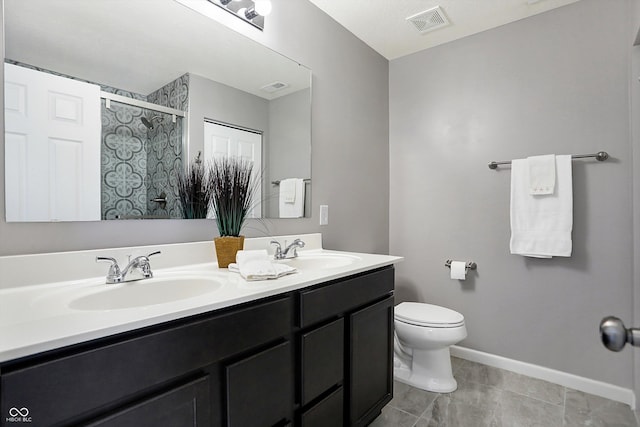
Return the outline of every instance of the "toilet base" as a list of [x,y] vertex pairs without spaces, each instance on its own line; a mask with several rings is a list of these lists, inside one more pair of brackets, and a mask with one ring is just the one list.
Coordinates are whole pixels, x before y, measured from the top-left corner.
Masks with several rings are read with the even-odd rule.
[[417,388],[428,391],[440,393],[449,393],[457,390],[457,381],[453,378],[449,348],[447,347],[442,349],[428,350],[414,350],[410,363],[410,367],[407,363],[394,363],[394,378],[399,381]]

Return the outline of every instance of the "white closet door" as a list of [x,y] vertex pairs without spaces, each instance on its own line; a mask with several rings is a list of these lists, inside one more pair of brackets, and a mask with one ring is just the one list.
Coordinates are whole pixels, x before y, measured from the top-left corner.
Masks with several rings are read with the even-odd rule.
[[[254,176],[261,174],[261,170],[262,160],[261,156],[262,150],[262,135],[257,133],[208,122],[204,122],[204,162],[217,158],[231,156],[236,156],[247,160],[253,162],[254,166],[253,171]],[[257,218],[261,217],[261,185],[259,185],[255,194],[255,206],[248,216],[251,218]]]
[[5,157],[6,221],[83,221],[100,220],[100,161],[101,119],[100,86],[73,80],[5,63]]

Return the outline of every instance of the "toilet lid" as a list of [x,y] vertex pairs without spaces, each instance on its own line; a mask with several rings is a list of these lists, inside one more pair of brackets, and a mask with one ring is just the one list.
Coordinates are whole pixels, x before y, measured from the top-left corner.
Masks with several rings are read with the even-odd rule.
[[394,315],[395,319],[406,323],[419,326],[438,327],[457,327],[464,325],[464,316],[456,311],[440,306],[422,303],[408,302],[403,302],[395,307]]

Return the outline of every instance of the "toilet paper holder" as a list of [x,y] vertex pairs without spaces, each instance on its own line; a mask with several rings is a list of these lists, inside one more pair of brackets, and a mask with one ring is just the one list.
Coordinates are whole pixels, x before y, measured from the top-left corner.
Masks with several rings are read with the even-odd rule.
[[[477,268],[477,264],[476,263],[472,261],[468,261],[467,263],[466,261],[465,269],[467,270],[472,269],[470,270],[474,270]],[[452,259],[449,259],[445,261],[445,266],[449,268],[451,268]]]

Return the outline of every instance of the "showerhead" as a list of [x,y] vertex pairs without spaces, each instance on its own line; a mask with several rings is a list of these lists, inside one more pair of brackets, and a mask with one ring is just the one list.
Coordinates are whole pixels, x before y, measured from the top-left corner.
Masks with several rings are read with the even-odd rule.
[[144,125],[150,130],[153,130],[154,128],[154,123],[153,125],[154,120],[162,121],[164,119],[160,116],[154,116],[149,119],[148,119],[145,117],[141,117],[141,120]]

